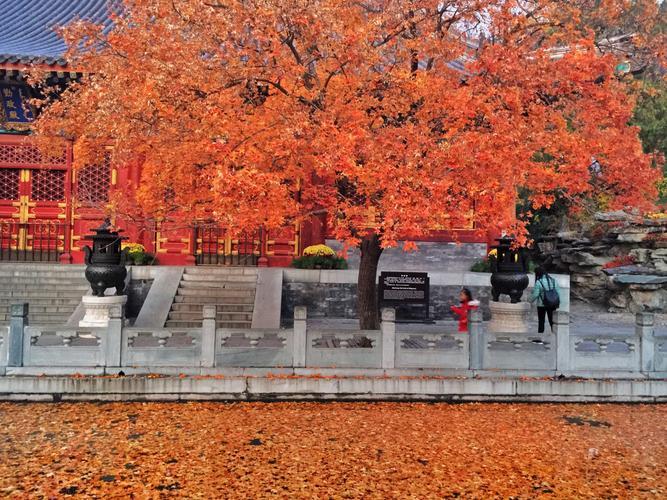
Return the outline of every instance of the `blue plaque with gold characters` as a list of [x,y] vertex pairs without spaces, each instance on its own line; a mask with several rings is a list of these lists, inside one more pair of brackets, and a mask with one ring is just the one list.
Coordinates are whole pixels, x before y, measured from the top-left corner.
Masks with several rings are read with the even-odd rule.
[[22,129],[27,128],[34,118],[32,110],[28,101],[30,99],[26,86],[12,84],[0,83],[0,128],[17,129]]

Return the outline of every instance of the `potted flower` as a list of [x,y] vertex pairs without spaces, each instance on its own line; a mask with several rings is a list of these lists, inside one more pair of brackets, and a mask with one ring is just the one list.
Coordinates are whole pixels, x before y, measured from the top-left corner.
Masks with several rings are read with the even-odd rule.
[[333,249],[323,244],[319,244],[306,247],[303,251],[302,256],[294,259],[292,263],[293,267],[305,269],[347,269],[347,262],[343,257],[339,257]]
[[146,251],[144,246],[140,243],[126,242],[128,243],[123,243],[122,248],[127,250],[127,254],[132,264],[138,266],[152,264],[154,260],[154,256]]

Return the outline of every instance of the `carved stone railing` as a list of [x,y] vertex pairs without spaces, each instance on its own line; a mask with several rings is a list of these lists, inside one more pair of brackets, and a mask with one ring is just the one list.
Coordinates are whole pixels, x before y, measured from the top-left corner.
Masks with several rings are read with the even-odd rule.
[[266,329],[257,329],[253,330],[241,329],[226,329],[217,329],[216,342],[216,366],[245,367],[285,367],[292,366],[293,358],[293,334],[292,330]]
[[396,332],[395,365],[398,368],[438,368],[467,369],[469,364],[469,334],[448,331],[440,333]]
[[[383,366],[382,353],[382,342],[383,338],[382,331],[374,330],[311,329],[305,326],[305,308],[295,308],[295,330],[305,328],[305,335],[298,335],[299,339],[305,337],[305,367],[362,368],[379,368]],[[302,320],[303,325],[299,324]]]
[[569,370],[574,371],[582,370],[599,371],[626,371],[630,372],[639,371],[641,355],[641,337],[632,333],[625,334],[621,333],[595,335],[571,333],[570,338],[570,353]]
[[[662,377],[667,377],[667,334],[662,336],[655,336],[653,349],[654,353],[653,364],[648,366],[648,371],[653,371],[657,374],[660,373]],[[642,367],[642,371],[647,368]]]
[[80,368],[92,368],[112,371],[123,368],[151,370],[155,367],[186,368],[322,368],[408,370],[422,369],[463,372],[469,375],[479,371],[510,372],[516,375],[539,373],[551,376],[557,374],[573,376],[667,377],[667,334],[656,334],[653,314],[637,314],[634,331],[571,332],[567,312],[556,312],[553,332],[542,335],[493,333],[486,331],[478,310],[469,312],[469,333],[457,333],[454,325],[411,326],[409,331],[396,331],[394,309],[382,309],[381,330],[314,329],[309,327],[305,307],[294,308],[294,329],[216,329],[216,307],[204,306],[202,327],[189,329],[126,327],[119,310],[110,319],[108,328],[59,328],[27,325],[28,304],[13,305],[10,328],[0,329],[0,373],[23,373],[12,369],[23,367],[57,367],[59,373],[70,368],[73,374]]
[[483,350],[482,357],[482,368],[490,370],[556,370],[556,338],[554,334],[534,335],[486,332],[482,346]]
[[307,330],[306,357],[306,367],[360,368],[382,368],[382,341],[380,331],[372,330],[347,331],[342,330]]
[[106,328],[81,328],[73,329],[33,326],[27,326],[24,333],[23,354],[23,366],[58,366],[62,367],[73,366],[90,367],[105,366],[106,362]]
[[6,366],[8,358],[8,346],[10,326],[5,326],[0,328],[0,368]]
[[134,366],[182,366],[187,367],[200,366],[202,350],[202,329],[188,329],[170,328],[158,329],[124,328],[123,333],[123,341],[121,357],[125,365]]

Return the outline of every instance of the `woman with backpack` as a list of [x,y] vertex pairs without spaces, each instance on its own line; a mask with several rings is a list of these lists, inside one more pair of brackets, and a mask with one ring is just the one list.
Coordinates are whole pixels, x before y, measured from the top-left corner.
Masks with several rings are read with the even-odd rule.
[[548,275],[542,266],[535,269],[535,285],[533,289],[532,294],[529,300],[533,302],[537,301],[538,323],[538,333],[544,333],[545,325],[545,316],[548,318],[549,324],[553,332],[553,311],[557,310],[560,304],[560,292],[558,284],[554,278]]

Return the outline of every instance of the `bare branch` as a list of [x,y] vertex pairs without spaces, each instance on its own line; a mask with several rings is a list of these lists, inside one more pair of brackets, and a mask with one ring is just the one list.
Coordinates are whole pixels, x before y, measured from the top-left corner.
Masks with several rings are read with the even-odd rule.
[[290,32],[287,37],[281,37],[281,41],[289,48],[293,55],[297,64],[302,65],[303,63],[302,59],[299,53],[294,44],[294,34]]

